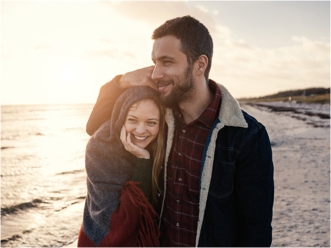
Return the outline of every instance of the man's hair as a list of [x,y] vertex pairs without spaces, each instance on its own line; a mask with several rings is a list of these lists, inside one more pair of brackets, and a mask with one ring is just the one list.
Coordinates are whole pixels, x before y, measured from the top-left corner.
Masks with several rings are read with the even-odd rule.
[[181,41],[181,51],[186,55],[189,65],[192,66],[199,56],[205,54],[208,58],[208,64],[204,75],[208,83],[208,79],[212,61],[213,49],[213,42],[208,30],[204,25],[194,18],[188,15],[182,17],[178,17],[167,21],[156,29],[154,31],[152,37],[153,40],[169,35],[173,35]]

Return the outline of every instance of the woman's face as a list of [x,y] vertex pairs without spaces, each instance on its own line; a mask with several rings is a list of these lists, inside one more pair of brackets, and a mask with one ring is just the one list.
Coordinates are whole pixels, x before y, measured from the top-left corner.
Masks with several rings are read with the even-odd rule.
[[127,114],[124,125],[126,129],[127,133],[130,133],[131,142],[135,145],[141,148],[146,148],[157,136],[159,131],[160,113],[159,109],[155,102],[149,99],[146,99],[132,105]]

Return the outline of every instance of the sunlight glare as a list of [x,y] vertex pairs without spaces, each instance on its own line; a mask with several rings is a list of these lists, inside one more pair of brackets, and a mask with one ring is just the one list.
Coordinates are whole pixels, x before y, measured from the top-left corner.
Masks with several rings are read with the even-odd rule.
[[60,82],[62,86],[72,86],[77,80],[77,72],[75,68],[69,65],[67,66],[63,66],[60,70],[59,76],[60,78]]

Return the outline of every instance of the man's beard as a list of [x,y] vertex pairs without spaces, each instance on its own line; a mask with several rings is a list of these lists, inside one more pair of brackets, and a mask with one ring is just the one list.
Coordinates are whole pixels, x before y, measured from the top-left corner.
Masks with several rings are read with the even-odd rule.
[[[162,96],[161,94],[161,98],[165,105],[170,108],[176,108],[180,102],[182,102],[190,98],[192,93],[194,90],[194,80],[192,76],[192,68],[193,67],[189,66],[186,71],[183,77],[181,82],[173,87],[172,91],[166,96]],[[173,80],[171,80],[172,82],[173,84]]]

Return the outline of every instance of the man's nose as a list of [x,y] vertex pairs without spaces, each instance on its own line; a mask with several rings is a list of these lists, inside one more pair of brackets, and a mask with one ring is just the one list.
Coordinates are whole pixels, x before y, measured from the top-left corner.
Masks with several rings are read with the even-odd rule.
[[157,65],[155,65],[153,72],[151,77],[154,82],[156,82],[164,77],[164,74],[162,69],[161,66]]

